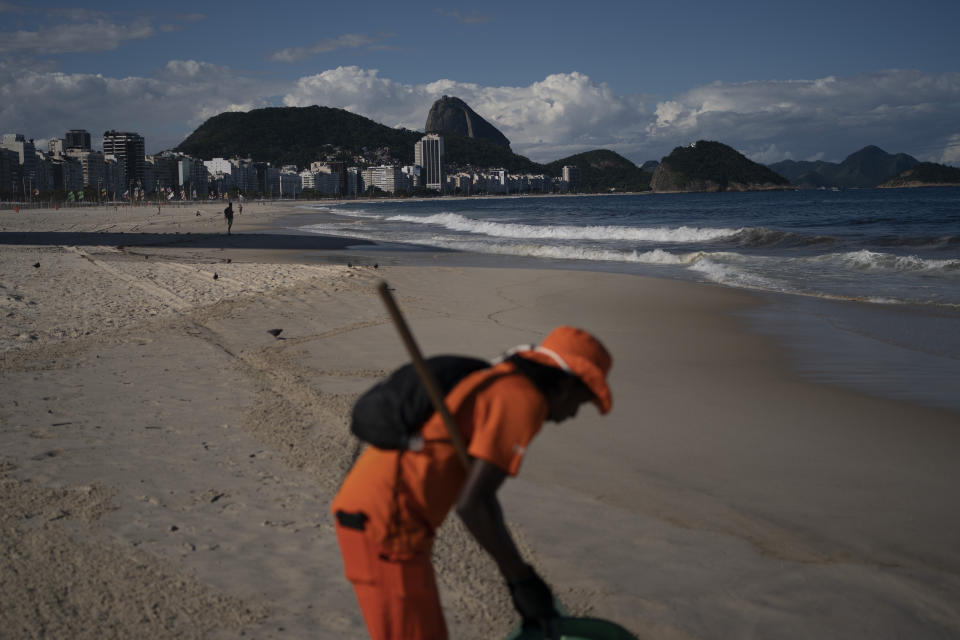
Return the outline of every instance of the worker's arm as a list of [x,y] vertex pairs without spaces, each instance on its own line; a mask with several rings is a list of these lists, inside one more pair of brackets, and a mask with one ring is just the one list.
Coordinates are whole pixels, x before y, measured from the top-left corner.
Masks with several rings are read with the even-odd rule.
[[529,569],[516,547],[504,521],[502,512],[496,493],[508,474],[499,467],[480,459],[474,459],[468,474],[467,480],[458,500],[457,513],[478,543],[493,557],[505,579],[509,582],[520,580],[529,575]]
[[530,565],[524,562],[506,526],[496,493],[506,477],[507,473],[495,465],[480,459],[473,459],[466,483],[458,499],[457,512],[470,532],[482,547],[493,557],[508,585],[514,605],[524,620],[524,626],[541,624],[558,615],[554,606],[552,592]]

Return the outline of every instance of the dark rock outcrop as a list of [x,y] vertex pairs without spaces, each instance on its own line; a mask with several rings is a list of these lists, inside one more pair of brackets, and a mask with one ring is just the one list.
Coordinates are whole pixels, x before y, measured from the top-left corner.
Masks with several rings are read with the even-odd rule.
[[509,148],[511,143],[498,129],[485,120],[474,111],[462,100],[455,97],[444,96],[433,104],[427,117],[425,128],[425,133],[452,133],[463,137],[487,140],[501,146]]

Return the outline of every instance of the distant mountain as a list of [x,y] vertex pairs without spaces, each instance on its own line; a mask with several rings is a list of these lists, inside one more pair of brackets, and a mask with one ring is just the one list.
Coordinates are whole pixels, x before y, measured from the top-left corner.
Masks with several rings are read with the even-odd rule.
[[427,116],[425,127],[425,133],[452,134],[465,138],[481,139],[509,149],[510,142],[503,133],[480,116],[462,100],[455,97],[444,96],[434,102]]
[[668,156],[663,158],[653,174],[650,187],[655,191],[686,192],[744,191],[783,188],[789,184],[788,180],[767,167],[751,161],[731,147],[715,141],[699,141],[689,147],[676,147]]
[[644,171],[629,160],[610,150],[596,150],[578,154],[544,165],[545,172],[555,176],[561,176],[563,166],[576,166],[581,170],[580,190],[585,192],[636,191],[645,191],[650,189],[651,173]]
[[642,170],[648,172],[652,174],[653,172],[659,164],[659,161],[653,160],[648,160],[643,163],[640,167]]
[[801,161],[785,160],[780,162],[768,165],[770,169],[783,176],[796,186],[812,188],[823,186],[830,186],[824,176],[839,164],[821,161]]
[[934,186],[960,186],[960,168],[935,163],[923,162],[878,185],[882,188],[917,187]]
[[769,168],[786,177],[796,186],[807,188],[832,187],[847,188],[867,188],[874,187],[906,170],[919,164],[918,160],[906,154],[890,154],[875,146],[870,145],[850,155],[842,163],[818,162],[796,162],[789,160],[769,165]]

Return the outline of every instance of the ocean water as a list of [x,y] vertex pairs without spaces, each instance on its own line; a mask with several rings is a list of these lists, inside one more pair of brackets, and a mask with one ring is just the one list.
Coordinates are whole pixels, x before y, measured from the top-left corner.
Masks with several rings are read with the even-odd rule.
[[302,231],[369,239],[387,246],[456,251],[461,256],[510,256],[546,266],[602,270],[695,280],[763,292],[772,303],[750,319],[762,330],[782,336],[792,350],[798,369],[820,381],[842,383],[885,396],[906,397],[934,406],[960,410],[960,188],[925,188],[919,189],[547,197],[519,197],[342,203],[316,207],[332,212],[298,228]]
[[563,197],[534,197],[354,203],[336,205],[333,219],[304,227],[307,231],[479,253],[571,261],[607,269],[689,278],[749,289],[882,304],[919,304],[960,309],[960,188],[900,190],[872,190]]

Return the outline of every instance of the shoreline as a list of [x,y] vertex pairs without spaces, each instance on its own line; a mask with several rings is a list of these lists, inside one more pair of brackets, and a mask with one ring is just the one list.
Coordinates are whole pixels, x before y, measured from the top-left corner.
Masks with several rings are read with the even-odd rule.
[[[100,208],[101,216],[90,216],[90,210],[37,210],[29,214],[6,212],[0,219],[0,244],[29,246],[32,241],[44,246],[74,245],[115,245],[124,253],[138,258],[155,250],[158,256],[177,257],[212,257],[244,261],[367,266],[476,267],[573,270],[579,272],[623,273],[672,282],[692,282],[736,293],[747,293],[764,300],[763,310],[744,315],[745,327],[761,335],[774,336],[785,351],[791,370],[813,382],[834,385],[881,398],[893,397],[960,412],[960,395],[955,394],[949,381],[960,374],[960,340],[948,339],[954,332],[948,327],[934,327],[950,347],[899,340],[897,332],[918,332],[941,316],[956,324],[960,315],[949,309],[906,304],[892,306],[842,298],[789,294],[733,287],[642,266],[632,269],[627,265],[584,264],[580,261],[466,252],[424,245],[393,244],[353,237],[321,234],[301,230],[299,216],[337,215],[328,208],[310,209],[297,202],[247,204],[247,213],[235,217],[236,233],[227,237],[219,201],[198,209],[175,207],[158,215],[149,207],[122,208],[111,214],[112,207]],[[71,232],[39,232],[17,229],[30,219],[24,215],[38,215],[42,220],[63,222]],[[877,376],[874,371],[910,371],[910,375]],[[905,326],[897,318],[922,318],[918,326]],[[873,315],[869,329],[850,320]],[[883,317],[892,318],[886,325],[877,325],[875,319]],[[105,214],[111,224],[96,222]],[[851,360],[862,364],[858,368],[847,365]],[[85,215],[64,216],[70,211]]]
[[[0,459],[4,546],[5,601],[0,623],[23,636],[42,628],[81,638],[149,633],[152,637],[366,637],[351,590],[344,578],[326,507],[357,450],[346,423],[353,397],[406,359],[373,288],[375,281],[388,279],[425,353],[467,353],[491,357],[514,344],[536,341],[558,323],[578,324],[597,334],[614,353],[614,411],[603,419],[588,407],[570,424],[545,426],[518,477],[503,487],[504,509],[521,546],[573,613],[614,619],[644,638],[813,637],[939,637],[960,633],[959,515],[950,507],[959,477],[956,413],[808,381],[793,371],[781,341],[751,329],[742,316],[767,304],[763,296],[714,285],[596,271],[472,266],[345,266],[339,237],[317,259],[305,260],[302,248],[162,245],[136,246],[4,245],[0,260],[5,338],[0,355],[0,420],[5,446]],[[434,556],[452,638],[502,637],[516,622],[501,580],[453,517],[447,519]],[[113,232],[175,235],[176,225],[198,235],[225,231],[220,206],[181,216],[37,216],[30,231],[88,233],[114,224]],[[289,213],[284,207],[257,212],[253,206],[235,219],[236,237]],[[25,221],[0,211],[0,234],[24,232]],[[281,340],[266,332],[282,327]]]

